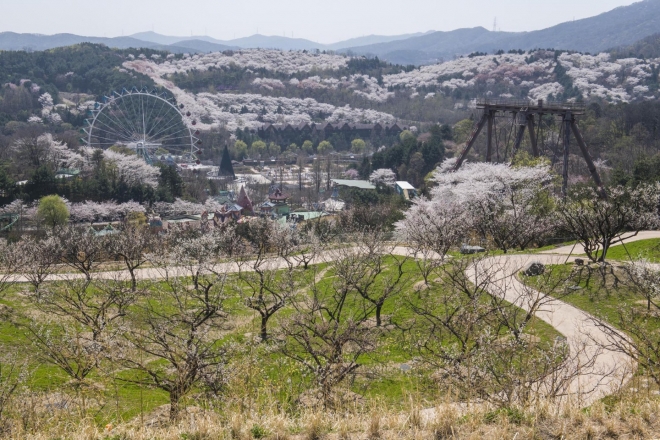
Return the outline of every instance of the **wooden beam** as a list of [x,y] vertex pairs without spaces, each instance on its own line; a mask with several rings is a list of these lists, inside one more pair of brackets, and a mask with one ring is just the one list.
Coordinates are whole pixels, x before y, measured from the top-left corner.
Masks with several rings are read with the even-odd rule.
[[488,116],[487,139],[487,144],[486,161],[491,163],[492,159],[493,130],[494,116],[494,112],[488,112]]
[[570,142],[571,124],[572,116],[570,112],[565,114],[563,122],[564,124],[563,152],[563,159],[562,182],[562,196],[567,197],[568,179],[569,151]]
[[575,137],[582,154],[588,166],[589,171],[595,184],[597,185],[599,194],[603,198],[607,198],[607,195],[604,189],[603,184],[598,172],[592,159],[588,151],[586,144],[576,123],[574,118],[573,120],[572,118],[570,126]]
[[527,125],[532,149],[533,157],[539,157],[539,153],[537,143],[537,136],[535,128],[534,115],[529,113],[527,116]]
[[484,126],[488,118],[487,114],[485,112],[481,119],[476,126],[468,140],[464,149],[456,163],[454,169],[455,171],[459,169],[466,158],[470,150],[474,144],[477,138]]

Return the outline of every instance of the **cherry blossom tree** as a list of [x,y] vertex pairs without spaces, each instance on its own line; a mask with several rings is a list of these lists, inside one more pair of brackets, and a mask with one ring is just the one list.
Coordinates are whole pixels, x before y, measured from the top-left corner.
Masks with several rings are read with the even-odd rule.
[[136,156],[127,155],[109,150],[104,150],[103,155],[105,160],[114,164],[114,170],[118,179],[123,179],[129,185],[137,185],[144,184],[153,187],[158,186],[158,179],[160,172],[158,168],[148,164],[143,160],[138,159]]
[[394,187],[396,180],[396,174],[390,169],[376,169],[370,176],[369,181],[377,186]]
[[91,223],[99,221],[114,221],[126,218],[131,212],[138,212],[142,213],[146,212],[145,207],[136,202],[132,201],[119,204],[113,201],[96,202],[90,201],[79,203],[69,204],[69,209],[71,220],[75,222],[87,222]]
[[344,173],[345,177],[351,180],[354,180],[358,178],[359,177],[359,173],[357,170],[353,169],[349,169]]
[[432,200],[442,200],[463,206],[471,217],[469,224],[486,240],[492,240],[497,247],[505,251],[517,247],[523,250],[535,241],[539,241],[555,227],[551,217],[553,204],[550,191],[554,180],[548,165],[542,164],[531,167],[511,166],[506,164],[468,163],[455,172],[451,171],[452,162],[446,161],[432,174],[436,185],[431,191]]
[[431,274],[439,265],[444,264],[445,257],[451,248],[460,245],[461,239],[469,234],[472,219],[467,210],[460,204],[450,200],[418,198],[410,209],[404,213],[405,218],[396,224],[396,230],[400,240],[411,248],[416,263],[426,285],[428,285]]

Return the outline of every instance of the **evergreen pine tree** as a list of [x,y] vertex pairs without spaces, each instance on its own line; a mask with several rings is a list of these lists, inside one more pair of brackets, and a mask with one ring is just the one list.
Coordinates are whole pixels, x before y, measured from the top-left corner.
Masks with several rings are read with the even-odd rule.
[[221,160],[218,175],[223,176],[232,177],[232,179],[235,179],[235,176],[230,156],[227,146],[225,146]]

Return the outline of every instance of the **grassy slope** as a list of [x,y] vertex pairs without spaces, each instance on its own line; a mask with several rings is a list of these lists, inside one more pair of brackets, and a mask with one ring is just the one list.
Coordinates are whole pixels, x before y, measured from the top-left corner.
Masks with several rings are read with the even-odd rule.
[[[377,351],[363,358],[364,371],[369,374],[369,381],[359,375],[351,385],[353,391],[364,396],[369,401],[386,403],[389,407],[402,407],[406,405],[406,396],[414,395],[426,401],[437,400],[437,388],[430,379],[431,372],[418,368],[404,373],[399,366],[404,363],[411,363],[413,356],[407,343],[398,332],[388,332],[383,337]],[[235,378],[231,387],[252,387],[257,399],[266,394],[292,409],[295,397],[309,387],[309,376],[294,362],[260,344],[248,344],[249,350],[242,350],[235,360],[236,369],[246,376],[239,379]],[[135,372],[125,370],[103,377],[94,373],[90,380],[100,385],[99,391],[94,391],[92,397],[100,398],[106,404],[93,416],[97,423],[104,424],[110,421],[128,420],[139,415],[141,411],[147,413],[154,408],[168,402],[166,393],[159,390],[139,386],[120,379],[134,378]],[[48,393],[56,393],[67,389],[68,377],[56,367],[36,359],[26,331],[4,322],[0,327],[0,342],[8,353],[30,354],[32,376],[28,385],[32,390]],[[259,321],[254,313],[245,307],[237,294],[239,288],[244,286],[234,280],[231,284],[235,295],[226,303],[239,324],[224,339],[246,342],[258,334]],[[27,312],[32,306],[22,292],[27,289],[27,285],[19,285],[6,294],[1,303],[18,311]],[[400,320],[409,317],[410,313],[397,298],[393,298],[384,305],[383,316]],[[552,341],[559,334],[549,325],[537,319],[529,328],[529,332],[535,334],[545,341]],[[409,288],[421,279],[417,274],[414,262],[410,261],[405,267],[408,277]],[[332,270],[327,270],[318,284],[320,288],[328,288],[334,277]],[[288,307],[273,319],[269,327],[276,330],[279,320],[294,311]],[[305,273],[307,283],[311,282],[312,276],[321,272],[325,267],[318,267]],[[200,405],[193,395],[190,401]],[[153,288],[163,288],[157,283]]]

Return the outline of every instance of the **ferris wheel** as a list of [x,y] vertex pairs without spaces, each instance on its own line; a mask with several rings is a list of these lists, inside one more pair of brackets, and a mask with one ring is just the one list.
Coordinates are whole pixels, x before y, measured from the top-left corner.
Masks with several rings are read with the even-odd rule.
[[109,96],[104,96],[101,102],[96,102],[88,107],[85,125],[81,132],[86,136],[80,140],[89,147],[104,150],[113,147],[123,147],[133,151],[148,163],[163,162],[172,164],[199,163],[201,141],[198,137],[199,131],[192,129],[186,122],[193,126],[197,124],[196,120],[190,118],[190,112],[183,113],[184,105],[175,103],[172,98],[155,90],[150,91],[146,88],[138,89],[134,87],[130,90],[124,89],[120,92],[115,91]]

